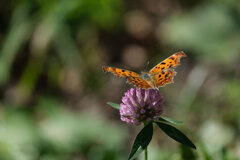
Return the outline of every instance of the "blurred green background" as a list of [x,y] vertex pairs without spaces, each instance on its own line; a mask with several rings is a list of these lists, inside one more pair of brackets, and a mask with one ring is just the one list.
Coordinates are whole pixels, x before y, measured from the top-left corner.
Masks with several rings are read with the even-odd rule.
[[178,73],[175,79],[175,83],[159,89],[164,97],[164,116],[183,121],[186,125],[178,127],[197,145],[197,150],[191,150],[180,145],[172,140],[155,128],[154,136],[149,148],[149,160],[235,160],[240,159],[240,65],[240,4],[238,0],[202,0],[83,0],[0,0],[0,7],[0,160],[126,160],[135,136],[141,127],[131,126],[120,121],[118,111],[106,105],[107,100],[119,104],[124,93],[130,86],[124,80],[102,72],[101,66],[106,65],[120,67],[137,71],[146,70],[146,63],[150,62],[148,69],[177,51],[183,50],[189,57],[182,59],[182,65],[177,69]]

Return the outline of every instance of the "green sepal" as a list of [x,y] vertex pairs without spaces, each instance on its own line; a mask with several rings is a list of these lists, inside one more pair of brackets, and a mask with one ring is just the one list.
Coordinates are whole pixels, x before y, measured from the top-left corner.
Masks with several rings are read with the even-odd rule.
[[161,116],[160,118],[159,116],[159,121],[164,122],[165,122],[177,125],[181,125],[185,124],[181,121],[176,120],[166,117]]
[[116,109],[120,110],[120,104],[113,103],[111,102],[107,102],[107,104]]

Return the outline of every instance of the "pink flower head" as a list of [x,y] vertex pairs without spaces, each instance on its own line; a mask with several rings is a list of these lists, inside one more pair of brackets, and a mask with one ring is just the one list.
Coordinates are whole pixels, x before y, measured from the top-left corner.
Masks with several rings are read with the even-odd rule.
[[121,120],[126,122],[126,123],[138,125],[142,122],[146,122],[154,120],[157,120],[158,118],[161,114],[163,110],[162,102],[163,100],[162,96],[159,92],[158,90],[152,89],[147,89],[147,90],[139,88],[132,88],[128,90],[122,98],[122,102],[120,105],[120,115]]

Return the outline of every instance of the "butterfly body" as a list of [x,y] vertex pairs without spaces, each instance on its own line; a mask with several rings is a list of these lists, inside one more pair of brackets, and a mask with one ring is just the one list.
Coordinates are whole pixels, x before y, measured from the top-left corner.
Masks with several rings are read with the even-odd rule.
[[135,73],[135,72],[123,69],[112,67],[103,66],[103,67],[104,72],[110,72],[117,76],[121,77],[126,78],[128,83],[132,84],[139,88],[150,89],[150,88],[157,89],[166,85],[166,84],[173,83],[173,79],[176,74],[177,73],[173,70],[179,65],[180,65],[180,60],[181,58],[186,56],[184,52],[181,51],[174,54],[158,64],[154,67],[148,72],[141,72],[141,74]]
[[157,87],[154,80],[154,75],[147,72],[141,72],[140,77],[141,78],[148,83],[149,86],[151,86],[151,88],[155,88],[156,90]]

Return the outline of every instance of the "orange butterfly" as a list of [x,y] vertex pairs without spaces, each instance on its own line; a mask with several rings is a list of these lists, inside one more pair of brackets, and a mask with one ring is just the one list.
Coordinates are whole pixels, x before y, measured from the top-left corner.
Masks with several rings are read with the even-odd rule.
[[132,71],[127,70],[118,68],[103,66],[103,71],[106,72],[111,72],[115,75],[117,76],[126,78],[128,83],[130,83],[134,85],[139,88],[150,89],[150,88],[157,89],[160,87],[167,85],[165,84],[173,83],[173,78],[176,74],[177,72],[173,69],[176,68],[179,64],[180,66],[180,60],[182,57],[186,57],[186,54],[182,51],[174,54],[158,64],[154,67],[148,72],[141,72],[141,74],[136,73]]

